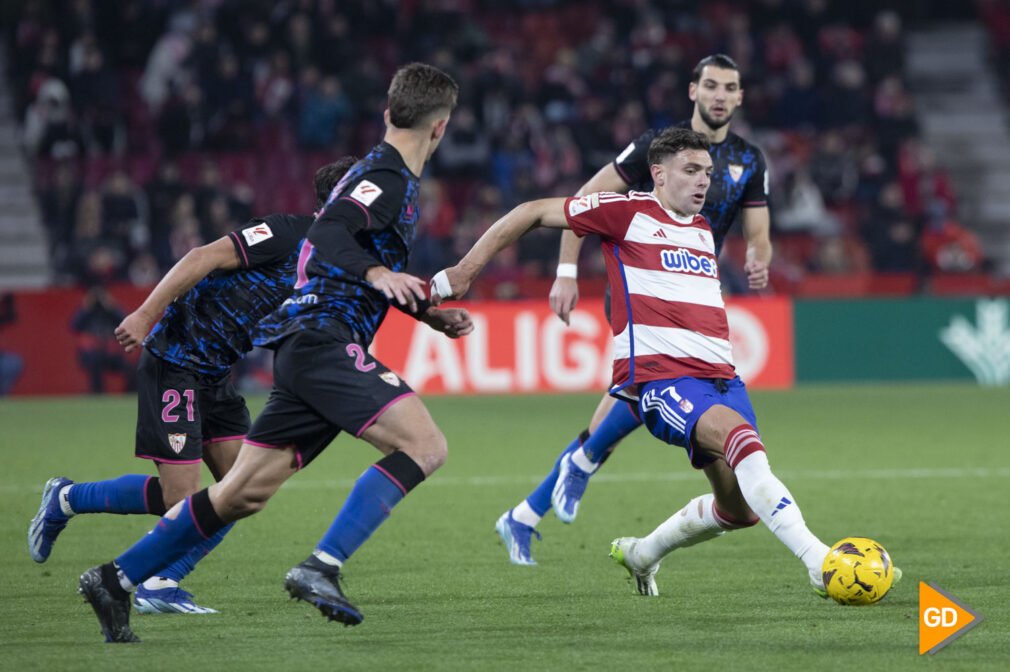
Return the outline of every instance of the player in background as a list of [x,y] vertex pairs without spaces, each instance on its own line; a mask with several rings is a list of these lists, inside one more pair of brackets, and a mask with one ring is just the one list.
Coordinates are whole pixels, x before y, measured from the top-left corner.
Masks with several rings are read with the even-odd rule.
[[[742,101],[740,74],[736,63],[729,57],[718,53],[702,59],[693,70],[688,96],[695,104],[691,120],[678,125],[705,134],[714,165],[712,181],[702,213],[709,220],[718,257],[724,239],[739,211],[747,247],[745,270],[750,288],[756,290],[766,287],[772,252],[769,231],[770,223],[767,196],[767,173],[760,149],[729,131],[730,121]],[[559,455],[550,473],[531,494],[499,518],[495,525],[513,564],[535,565],[529,546],[537,525],[552,505],[560,521],[573,523],[589,478],[623,438],[642,424],[633,406],[604,395],[589,424]],[[623,193],[631,189],[649,191],[653,187],[646,152],[660,130],[652,128],[629,145],[614,161],[600,169],[578,192],[578,196],[604,191]],[[578,298],[576,270],[582,239],[569,231],[563,231],[557,277],[550,294],[550,306],[566,324]],[[609,318],[610,293],[608,285],[607,310]]]
[[[314,218],[308,215],[275,214],[253,220],[228,235],[187,253],[163,278],[138,309],[124,319],[114,334],[128,353],[144,345],[138,368],[138,409],[135,455],[155,462],[159,476],[129,474],[100,482],[78,483],[63,477],[51,478],[45,486],[40,507],[28,530],[29,550],[35,562],[46,562],[56,539],[73,515],[88,513],[145,514],[163,515],[167,509],[200,489],[201,461],[205,462],[216,480],[220,480],[234,462],[251,420],[244,400],[231,383],[230,367],[252,348],[253,329],[260,318],[278,307],[293,291],[299,246]],[[193,602],[192,595],[178,586],[196,563],[222,540],[225,528],[169,567],[164,567],[136,590],[135,603],[141,613],[217,613]],[[356,158],[346,157],[320,168],[314,175],[314,187],[320,208]]]
[[[650,432],[663,441],[686,449],[692,465],[707,475],[713,492],[691,500],[675,518],[679,546],[692,545],[734,529],[755,525],[759,519],[805,564],[812,588],[825,595],[820,566],[830,549],[808,530],[792,494],[771,471],[744,385],[734,370],[726,313],[721,293],[714,237],[702,211],[713,167],[706,135],[676,126],[662,131],[651,143],[647,158],[654,183],[653,192],[595,193],[581,197],[541,199],[518,206],[491,226],[457,265],[440,272],[432,279],[433,299],[461,297],[493,255],[536,226],[571,229],[576,235],[599,234],[613,294],[611,319],[615,351],[611,394],[634,403]],[[632,559],[636,550],[614,541],[615,550],[638,583],[640,593],[656,594],[655,567]]]
[[443,464],[448,454],[445,438],[418,397],[398,376],[366,352],[392,301],[402,303],[415,317],[454,338],[469,333],[474,327],[466,310],[433,308],[425,298],[425,282],[401,271],[406,267],[417,218],[419,175],[442,139],[459,91],[451,77],[431,66],[413,62],[397,71],[390,86],[384,140],[349,170],[310,229],[299,258],[296,293],[260,324],[264,334],[256,342],[275,349],[274,388],[262,414],[257,418],[232,469],[218,483],[187,498],[168,511],[151,532],[112,562],[85,571],[79,589],[96,613],[109,642],[138,641],[129,626],[130,592],[166,562],[175,560],[234,521],[257,512],[287,479],[310,462],[343,430],[374,445],[384,456],[361,475],[333,522],[309,557],[288,572],[284,584],[291,596],[311,602],[329,619],[356,626],[364,616],[344,595],[339,584],[343,564],[380,525],[399,501]]

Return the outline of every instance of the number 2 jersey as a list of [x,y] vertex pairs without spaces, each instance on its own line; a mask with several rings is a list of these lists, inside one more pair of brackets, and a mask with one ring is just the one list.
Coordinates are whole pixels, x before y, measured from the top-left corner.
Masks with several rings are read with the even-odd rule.
[[354,341],[368,346],[391,304],[385,296],[363,278],[368,267],[381,265],[395,272],[402,272],[406,268],[417,219],[419,178],[411,172],[396,149],[384,141],[351,167],[332,192],[324,208],[310,229],[300,251],[297,284],[293,295],[261,322],[255,345],[274,348],[289,335],[308,329],[328,334],[338,341]]
[[651,381],[683,377],[731,379],[735,377],[726,311],[721,292],[714,238],[705,216],[699,215],[683,218],[664,208],[653,194],[632,191],[625,195],[603,192],[566,200],[565,206],[568,225],[576,235],[599,234],[612,293],[611,323],[614,336],[614,358],[611,394],[637,400],[639,384]]
[[[718,257],[724,239],[741,208],[768,206],[768,178],[764,159],[759,148],[730,131],[723,142],[710,145],[709,150],[713,163],[711,182],[701,214],[708,220],[714,240],[716,257]],[[662,129],[650,129],[634,141],[617,156],[613,163],[616,170],[633,190],[649,192],[653,187],[647,157],[649,145]],[[682,122],[679,127],[690,128],[690,122]]]
[[173,302],[145,340],[144,346],[152,354],[179,367],[204,374],[219,375],[224,373],[253,346],[253,332],[260,319],[274,310],[290,295],[294,288],[299,245],[314,220],[311,216],[276,214],[254,220],[229,235],[240,260],[240,267],[236,270],[213,273]]

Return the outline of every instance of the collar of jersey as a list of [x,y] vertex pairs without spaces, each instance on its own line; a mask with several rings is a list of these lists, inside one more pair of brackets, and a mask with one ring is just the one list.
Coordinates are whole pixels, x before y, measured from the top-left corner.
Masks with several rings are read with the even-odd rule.
[[651,197],[667,215],[677,223],[684,225],[688,225],[693,223],[695,215],[690,215],[685,217],[681,217],[677,215],[672,211],[664,207],[653,190],[653,192],[648,193]]

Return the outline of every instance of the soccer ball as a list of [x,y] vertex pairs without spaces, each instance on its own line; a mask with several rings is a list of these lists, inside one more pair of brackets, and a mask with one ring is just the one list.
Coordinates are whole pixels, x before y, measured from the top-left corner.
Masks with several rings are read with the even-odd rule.
[[868,605],[879,601],[889,590],[893,581],[893,564],[887,551],[878,543],[872,539],[856,537],[849,537],[838,542],[830,550],[822,565],[822,578],[829,596],[841,605]]

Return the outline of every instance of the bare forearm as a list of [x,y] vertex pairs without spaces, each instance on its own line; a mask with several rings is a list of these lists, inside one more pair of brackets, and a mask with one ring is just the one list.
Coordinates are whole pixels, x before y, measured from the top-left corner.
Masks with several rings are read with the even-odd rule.
[[477,276],[495,254],[519,240],[523,235],[540,224],[540,212],[536,206],[540,201],[520,204],[493,224],[481,237],[457,265],[472,278]]
[[584,239],[579,237],[569,230],[562,231],[559,253],[559,263],[577,264]]
[[770,265],[773,255],[773,248],[770,239],[767,237],[748,242],[746,256],[747,261],[758,261],[766,266]]
[[137,311],[152,318],[156,318],[179,296],[190,290],[215,268],[214,262],[204,248],[197,248],[190,251],[168,272],[151,292]]

